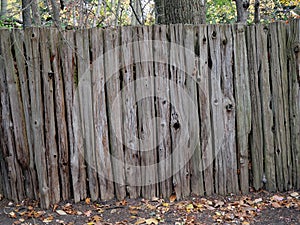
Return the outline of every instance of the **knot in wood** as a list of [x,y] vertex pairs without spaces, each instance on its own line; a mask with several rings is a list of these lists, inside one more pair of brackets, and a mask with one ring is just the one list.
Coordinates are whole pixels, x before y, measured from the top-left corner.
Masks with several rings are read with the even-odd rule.
[[217,35],[217,33],[218,32],[214,31],[212,33],[212,38],[215,39]]
[[226,110],[229,112],[233,110],[233,105],[232,104],[228,104],[227,106],[226,104]]
[[299,53],[300,48],[299,45],[296,45],[294,48],[294,52],[297,53]]

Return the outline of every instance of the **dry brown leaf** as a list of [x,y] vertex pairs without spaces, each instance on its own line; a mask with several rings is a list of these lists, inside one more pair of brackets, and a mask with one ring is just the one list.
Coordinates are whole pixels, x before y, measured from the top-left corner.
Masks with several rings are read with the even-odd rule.
[[49,223],[52,222],[54,218],[52,217],[54,216],[50,216],[46,218],[42,221],[45,223]]
[[277,195],[275,195],[271,197],[271,200],[274,201],[281,201],[285,198],[284,197]]
[[63,210],[56,210],[56,214],[57,213],[62,216],[67,215],[67,213]]
[[176,199],[177,198],[175,194],[172,194],[169,199],[171,201],[169,202],[174,202]]
[[85,212],[84,211],[84,215],[88,217],[90,217],[92,212],[93,211],[89,210]]
[[280,204],[276,202],[272,202],[272,207],[277,208],[281,208],[281,205]]
[[299,196],[299,193],[298,192],[294,192],[289,195],[295,198]]
[[86,198],[85,201],[86,204],[90,204],[91,203],[91,199],[90,198]]
[[154,218],[149,218],[151,219],[146,219],[146,222],[145,220],[146,224],[151,225],[153,224],[156,225],[158,224],[158,220]]
[[144,223],[147,221],[143,218],[139,218],[135,223],[135,225],[139,225]]

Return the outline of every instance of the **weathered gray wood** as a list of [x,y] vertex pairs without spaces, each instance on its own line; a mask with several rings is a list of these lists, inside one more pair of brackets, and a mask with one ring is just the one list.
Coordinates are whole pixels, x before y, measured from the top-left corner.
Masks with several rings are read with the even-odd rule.
[[[184,95],[185,78],[184,49],[179,45],[183,46],[183,34],[184,30],[182,25],[170,25],[170,75],[170,90],[171,112],[171,120],[170,118],[172,145],[172,151],[173,184],[174,190],[178,200],[190,194],[190,175],[189,162],[190,156],[189,152],[190,148],[187,144],[189,136],[188,129],[188,122],[186,112],[183,104],[185,100]],[[185,150],[181,151],[183,147]]]
[[53,152],[51,153],[54,158],[58,157],[58,161],[60,178],[61,186],[62,198],[65,199],[70,195],[70,188],[69,176],[70,176],[69,172],[70,168],[68,164],[69,158],[69,151],[68,146],[66,117],[65,100],[63,82],[63,78],[64,74],[61,73],[61,67],[60,63],[61,59],[59,52],[61,36],[58,30],[54,29],[50,29],[50,39],[51,53],[50,55],[53,72],[55,100],[55,113],[57,133],[57,137],[58,155]]
[[[69,161],[71,181],[71,185],[73,192],[73,196],[76,203],[81,200],[80,193],[80,181],[85,182],[81,185],[85,185],[86,180],[86,176],[85,169],[79,166],[80,158],[78,158],[83,156],[79,155],[79,151],[82,151],[82,135],[79,131],[78,126],[78,117],[79,115],[77,111],[78,107],[78,98],[75,91],[78,82],[77,71],[77,64],[75,48],[74,31],[66,31],[63,33],[60,51],[61,58],[66,59],[62,61],[62,69],[64,85],[64,90],[66,109],[67,130],[69,147]],[[66,199],[71,193],[71,189],[69,193],[62,191],[62,199]]]
[[51,68],[50,55],[50,41],[48,41],[50,36],[50,31],[46,29],[40,29],[40,42],[41,64],[41,70],[43,87],[44,113],[45,135],[45,145],[46,151],[47,167],[49,191],[50,203],[57,203],[60,199],[60,188],[58,168],[58,156],[56,138],[57,132],[56,134],[55,110],[54,89],[54,73]]
[[264,173],[261,179],[262,183],[264,178],[266,179],[265,184],[266,188],[271,191],[276,191],[275,163],[274,140],[273,125],[274,127],[273,120],[272,101],[270,76],[269,69],[269,60],[268,37],[269,32],[268,29],[269,28],[262,25],[258,25],[256,35],[257,43],[257,62],[259,70],[258,71],[261,95],[262,119],[262,128],[264,156]]
[[207,26],[201,24],[199,27],[198,41],[199,61],[199,76],[197,77],[198,87],[199,111],[200,121],[200,134],[201,148],[203,167],[203,172],[205,187],[205,191],[206,195],[211,195],[214,191],[213,161],[214,160],[213,156],[212,133],[211,117],[210,90],[210,83],[209,81],[210,77],[208,73],[209,69],[208,64],[208,41]]
[[[186,87],[187,93],[192,105],[187,108],[188,114],[194,116],[188,117],[189,139],[189,147],[192,154],[190,164],[191,193],[197,195],[203,195],[204,193],[203,177],[202,170],[203,172],[201,155],[200,136],[200,130],[199,111],[197,91],[197,77],[199,74],[199,70],[198,60],[194,52],[195,48],[195,42],[199,40],[196,39],[196,35],[198,35],[198,28],[191,25],[186,25],[184,28],[185,31],[184,36],[184,55],[185,61],[186,83]],[[196,29],[196,32],[193,30]]]
[[274,127],[275,125],[275,142],[276,176],[277,186],[280,191],[287,190],[288,180],[289,178],[288,173],[287,162],[288,154],[290,154],[289,129],[289,116],[287,110],[288,104],[288,83],[287,70],[286,57],[285,55],[287,50],[286,47],[286,30],[282,23],[275,23],[270,25],[270,34],[271,38],[270,42],[271,46],[270,51],[271,80],[272,84],[273,108],[275,122]]
[[292,169],[291,176],[293,181],[293,185],[296,189],[300,189],[300,138],[299,140],[300,132],[300,73],[299,75],[300,67],[300,20],[295,20],[291,22],[288,35],[288,56],[289,62],[288,60],[289,82],[289,92],[290,100],[289,98],[290,120],[291,141],[292,157]]
[[253,176],[253,186],[255,190],[259,190],[263,185],[262,179],[264,174],[263,169],[263,151],[264,147],[263,143],[262,114],[261,115],[262,110],[261,101],[260,84],[258,75],[259,71],[259,66],[256,52],[257,52],[256,26],[248,26],[247,29],[247,43],[248,59],[249,79],[250,83],[251,103],[252,107],[251,108],[252,113],[251,120],[251,126],[252,128],[250,138],[251,164],[251,168]]
[[102,200],[108,200],[114,198],[113,174],[111,161],[110,156],[109,147],[108,124],[106,110],[105,82],[104,61],[104,57],[103,30],[97,29],[91,29],[90,32],[90,47],[92,52],[91,57],[92,88],[93,92],[93,108],[95,128],[95,146],[96,152],[95,156],[100,190],[100,195]]
[[[80,152],[79,154],[83,154],[85,162],[81,162],[80,166],[86,166],[88,179],[88,184],[90,196],[92,200],[96,200],[99,196],[98,181],[96,167],[95,156],[94,123],[92,101],[92,83],[90,69],[89,46],[88,30],[81,30],[75,33],[77,54],[78,82],[78,86],[77,88],[79,100],[81,127],[84,143],[84,152]],[[83,186],[82,192],[84,193],[86,191]]]
[[131,27],[122,27],[121,30],[121,47],[120,47],[122,75],[122,92],[120,93],[122,98],[123,126],[124,131],[123,136],[125,156],[125,161],[126,187],[129,194],[130,198],[137,198],[140,194],[141,175],[140,172],[140,157],[138,136],[137,123],[137,110],[135,94],[134,74],[133,67],[133,35]]
[[7,97],[8,95],[7,103],[10,105],[7,105],[9,112],[11,115],[11,125],[12,137],[13,148],[9,153],[8,159],[11,163],[16,165],[12,167],[11,175],[9,176],[14,176],[16,179],[15,187],[11,186],[17,190],[18,198],[19,200],[25,198],[25,192],[23,182],[23,170],[28,167],[29,163],[29,151],[27,143],[26,132],[22,101],[21,97],[20,88],[20,84],[17,72],[14,66],[14,59],[10,48],[5,47],[8,46],[12,46],[12,44],[10,36],[10,32],[5,32],[1,39],[1,45],[3,50],[3,54],[5,67],[5,74],[3,79],[7,87]]
[[28,84],[28,77],[26,69],[26,60],[24,52],[24,32],[20,30],[13,30],[12,37],[14,44],[14,49],[15,53],[17,70],[20,83],[21,95],[23,107],[25,124],[26,128],[26,135],[28,148],[29,152],[28,154],[29,159],[29,163],[28,168],[23,170],[24,172],[24,184],[25,188],[26,196],[31,199],[38,199],[38,192],[37,175],[34,166],[33,140],[30,120],[31,122],[30,111],[30,100]]
[[249,172],[248,167],[249,159],[248,161],[249,143],[249,136],[251,129],[251,104],[249,84],[249,78],[248,65],[246,44],[245,31],[245,26],[238,24],[234,26],[233,34],[234,38],[234,83],[236,104],[237,144],[238,156],[238,160],[240,172],[239,181],[240,179],[240,190],[244,193],[248,193],[249,189]]
[[4,185],[6,190],[7,197],[16,201],[18,201],[18,195],[16,186],[17,184],[16,165],[12,160],[15,156],[14,151],[14,138],[13,133],[11,129],[13,125],[9,105],[9,99],[7,83],[6,78],[7,70],[4,56],[9,49],[5,48],[5,43],[9,36],[9,32],[4,30],[0,30],[0,50],[1,54],[0,63],[1,67],[0,71],[1,75],[0,79],[1,103],[1,128],[2,136],[1,140],[2,154],[4,161],[5,165],[4,165],[7,169],[3,171],[6,176],[7,174],[7,179],[3,180],[5,181]]
[[238,183],[237,167],[236,146],[236,105],[234,95],[234,87],[233,62],[233,41],[232,26],[227,25],[220,27],[220,41],[222,69],[221,76],[222,85],[221,86],[223,94],[223,103],[224,125],[224,144],[222,162],[223,160],[224,179],[225,193],[238,193],[239,188]]
[[27,56],[28,76],[29,85],[31,116],[31,128],[33,132],[33,145],[34,153],[35,165],[37,172],[38,183],[39,187],[40,199],[40,203],[42,207],[47,208],[50,206],[50,200],[49,191],[47,170],[46,163],[46,153],[44,136],[44,132],[43,125],[44,127],[43,114],[42,87],[41,81],[40,66],[39,41],[39,28],[31,28],[25,30],[25,47]]
[[158,160],[158,169],[159,191],[161,197],[166,198],[170,197],[172,193],[172,167],[171,148],[170,123],[170,104],[169,87],[168,60],[169,44],[167,44],[167,36],[168,30],[166,25],[159,26],[155,25],[153,28],[154,35],[153,52],[154,61],[155,85],[156,109],[157,122],[156,126],[157,130],[157,138]]
[[225,141],[225,131],[224,110],[225,106],[223,101],[224,99],[222,83],[222,73],[221,50],[221,35],[220,26],[215,25],[208,27],[209,46],[211,65],[209,65],[210,69],[210,98],[212,122],[213,136],[213,146],[214,152],[213,157],[215,157],[215,189],[217,194],[225,194],[226,190],[226,182],[225,184],[227,173],[226,175],[224,155],[226,150],[224,145]]
[[153,44],[151,41],[152,37],[152,28],[143,26],[145,27],[137,27],[132,31],[137,34],[135,35],[133,48],[134,52],[134,57],[136,80],[136,98],[138,113],[138,128],[141,169],[141,190],[142,196],[149,199],[158,196],[157,162],[156,141],[156,126],[154,118],[155,114],[154,99],[154,81],[153,58],[153,54],[152,50]]
[[119,48],[120,40],[120,28],[114,28],[116,29],[111,28],[104,31],[104,39],[105,49],[104,58],[105,80],[107,99],[107,113],[109,129],[109,138],[114,180],[115,184],[116,197],[120,200],[125,198],[126,194],[125,183],[125,172],[124,155],[122,141],[122,115],[121,100],[118,96],[120,91],[120,76],[119,72],[120,68]]

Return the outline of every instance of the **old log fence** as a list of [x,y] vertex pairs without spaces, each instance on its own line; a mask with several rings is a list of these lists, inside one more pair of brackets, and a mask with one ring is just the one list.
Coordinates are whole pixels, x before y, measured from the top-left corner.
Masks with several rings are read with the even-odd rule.
[[240,24],[228,25],[164,25],[64,31],[48,28],[29,28],[25,30],[0,30],[0,123],[0,193],[6,197],[17,201],[27,198],[40,200],[41,206],[46,208],[59,201],[72,198],[77,202],[89,196],[92,200],[131,197],[168,197],[175,192],[178,199],[192,194],[201,195],[236,193],[246,193],[251,189],[283,190],[300,189],[300,20],[294,20],[287,24],[279,22],[268,25],[245,26]]

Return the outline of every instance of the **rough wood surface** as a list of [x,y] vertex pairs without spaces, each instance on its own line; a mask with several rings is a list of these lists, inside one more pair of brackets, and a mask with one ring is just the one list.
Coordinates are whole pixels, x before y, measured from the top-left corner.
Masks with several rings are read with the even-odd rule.
[[134,43],[133,47],[136,79],[135,83],[138,121],[138,132],[141,168],[141,195],[149,199],[158,196],[157,189],[158,187],[157,170],[156,133],[156,128],[154,100],[154,80],[153,57],[152,46],[153,48],[152,37],[152,29],[149,27],[136,27],[133,31],[135,34]]
[[39,37],[40,30],[37,28],[32,28],[25,30],[25,45],[27,61],[28,71],[28,77],[30,98],[31,120],[31,126],[33,138],[33,142],[34,156],[35,167],[37,171],[38,186],[40,197],[40,203],[42,207],[48,208],[50,205],[50,201],[48,179],[46,163],[46,153],[44,136],[44,132],[43,125],[44,127],[43,114],[42,87],[40,70]]
[[232,26],[225,26],[221,26],[220,33],[221,38],[220,41],[222,67],[221,76],[223,95],[223,103],[224,125],[224,147],[222,156],[223,165],[224,185],[225,193],[234,193],[238,192],[239,188],[238,183],[237,168],[236,145],[236,105],[234,93],[233,56],[233,49]]
[[38,198],[38,192],[37,175],[34,166],[33,140],[32,134],[31,125],[28,121],[31,121],[30,102],[30,98],[28,84],[28,75],[26,71],[26,59],[24,55],[24,35],[23,31],[18,30],[14,30],[12,36],[12,40],[14,43],[14,48],[16,60],[16,64],[17,68],[20,85],[24,115],[26,130],[26,136],[28,145],[29,155],[29,164],[28,168],[23,170],[24,172],[24,181],[26,194],[28,198],[34,199]]
[[226,150],[224,144],[225,140],[224,115],[223,110],[225,106],[223,101],[224,97],[223,94],[223,90],[221,78],[222,74],[221,49],[220,47],[221,43],[221,35],[219,26],[212,26],[208,28],[209,48],[211,61],[209,67],[210,69],[209,73],[210,77],[210,96],[211,112],[212,126],[213,150],[214,148],[213,156],[215,159],[215,187],[216,193],[221,194],[225,194],[226,187],[225,186],[225,182],[226,176],[224,166],[223,164],[225,163],[224,156]]
[[109,138],[112,161],[113,172],[114,180],[115,184],[116,196],[119,200],[124,199],[126,195],[125,182],[125,172],[124,155],[122,141],[122,115],[121,100],[119,96],[120,88],[120,77],[119,73],[120,67],[119,49],[120,41],[120,32],[119,28],[113,29],[107,29],[104,34],[105,52],[104,58],[105,72],[106,89],[107,101],[107,113],[109,128]]
[[272,97],[271,92],[271,85],[269,67],[269,60],[268,37],[269,33],[268,28],[262,25],[258,25],[256,34],[257,44],[257,61],[259,69],[258,72],[260,86],[261,96],[262,118],[262,129],[264,152],[264,172],[263,176],[261,180],[268,190],[276,191],[275,163],[274,141],[273,124]]
[[196,33],[194,26],[190,25],[186,25],[184,28],[185,32],[184,37],[184,52],[186,79],[186,92],[189,99],[184,100],[187,101],[189,100],[190,104],[187,108],[188,114],[189,143],[190,153],[191,153],[190,166],[190,182],[191,193],[197,195],[203,195],[204,193],[203,176],[202,172],[203,170],[202,165],[201,152],[200,139],[199,116],[199,112],[197,88],[197,76],[199,75],[198,64],[199,61],[196,54],[194,53],[195,47],[195,42],[199,40],[197,40],[198,30],[196,26]]
[[53,76],[54,82],[55,106],[55,114],[57,134],[57,140],[58,154],[53,153],[51,152],[54,161],[58,156],[58,162],[60,178],[61,186],[61,194],[63,199],[67,199],[70,194],[70,190],[69,173],[70,167],[68,163],[69,161],[69,152],[67,134],[66,108],[64,89],[63,78],[64,74],[61,72],[62,68],[60,64],[61,59],[59,52],[62,45],[60,41],[62,37],[59,32],[55,29],[50,29],[50,53],[52,70],[54,77]]
[[208,40],[207,27],[203,25],[199,25],[198,43],[197,41],[198,47],[195,52],[199,51],[199,77],[197,77],[198,85],[198,93],[200,124],[200,139],[203,167],[203,172],[205,187],[205,192],[208,196],[215,192],[214,191],[213,159],[214,160],[213,156],[212,129],[211,120],[210,89],[210,78],[208,73],[209,69]]
[[300,32],[299,34],[300,26],[300,21],[295,19],[291,24],[288,35],[288,56],[289,62],[288,60],[289,82],[289,92],[290,100],[289,98],[290,116],[291,137],[292,165],[293,165],[292,169],[291,176],[293,180],[293,186],[299,189],[300,187],[300,138],[299,140],[300,132]]
[[58,152],[56,138],[56,124],[55,117],[56,119],[55,111],[54,78],[54,73],[51,68],[50,54],[50,47],[51,49],[49,38],[50,34],[50,30],[43,29],[40,33],[40,39],[41,65],[42,75],[41,79],[43,84],[44,102],[44,109],[45,139],[45,143],[47,164],[48,182],[49,186],[50,202],[53,203],[60,201],[60,185],[59,181],[58,164]]
[[156,126],[157,130],[157,139],[158,161],[159,164],[158,169],[159,192],[162,197],[167,198],[172,195],[172,164],[170,126],[169,128],[170,120],[170,111],[169,74],[168,72],[169,64],[168,58],[169,46],[167,42],[168,26],[154,26],[153,30],[154,34],[153,52],[154,62],[155,84],[156,110],[157,122]]
[[137,124],[138,120],[137,115],[137,109],[135,93],[135,89],[133,65],[133,40],[134,34],[131,27],[121,27],[121,43],[120,52],[121,56],[122,86],[122,90],[120,94],[118,94],[122,97],[123,127],[123,140],[125,155],[125,161],[126,187],[128,193],[131,198],[137,198],[140,194],[141,175],[139,165],[140,157]]
[[[184,56],[183,39],[184,32],[183,25],[170,25],[170,88],[171,113],[170,126],[171,126],[172,154],[173,182],[174,190],[178,199],[182,198],[190,194],[190,170],[189,165],[190,153],[190,149],[188,145],[189,134],[188,127],[188,123],[187,108],[184,107],[184,98],[185,88],[184,88],[186,79],[185,72]],[[184,151],[181,151],[183,147]]]
[[247,29],[247,46],[248,56],[250,60],[248,61],[249,75],[250,86],[251,100],[252,119],[251,124],[252,128],[250,138],[251,160],[251,168],[253,175],[253,186],[257,191],[264,186],[262,181],[264,173],[263,170],[263,162],[264,156],[263,152],[264,147],[263,142],[262,116],[261,95],[260,89],[259,70],[260,70],[258,62],[257,53],[256,55],[257,50],[256,27],[254,26],[248,26]]
[[[48,208],[52,203],[72,198],[77,202],[86,198],[107,200],[116,197],[121,200],[128,195],[132,198],[141,197],[151,198],[155,196],[168,198],[174,192],[179,199],[192,194],[204,195],[248,192],[252,186],[256,189],[265,188],[271,191],[300,188],[300,156],[299,135],[300,131],[299,50],[300,22],[296,20],[288,24],[280,23],[247,27],[242,25],[156,25],[152,27],[130,27],[68,31],[61,31],[51,28],[31,28],[23,30],[1,30],[0,35],[0,193],[13,200],[20,201],[25,198],[39,199],[42,207]],[[153,39],[158,42],[146,42]]]
[[90,34],[91,62],[92,83],[93,97],[93,101],[95,137],[95,152],[96,166],[98,175],[100,191],[100,196],[102,200],[108,200],[114,198],[113,174],[112,167],[109,150],[110,148],[109,144],[108,127],[106,108],[105,83],[104,58],[103,30],[95,29],[91,29]]
[[245,26],[239,24],[234,26],[233,34],[234,38],[234,82],[236,104],[237,134],[237,140],[238,160],[240,172],[239,180],[242,193],[248,193],[249,189],[249,172],[248,168],[249,158],[248,151],[249,153],[249,136],[251,129],[251,104],[249,82],[248,59],[246,45],[245,30]]
[[286,31],[285,27],[283,27],[281,23],[275,23],[270,25],[271,41],[272,48],[270,50],[270,61],[272,89],[273,102],[274,122],[275,150],[276,170],[276,174],[277,186],[280,191],[287,190],[288,180],[289,179],[288,172],[287,164],[288,154],[290,154],[289,133],[289,118],[287,110],[288,104],[288,82],[286,60],[286,48],[283,42],[285,41]]
[[[75,38],[76,42],[78,70],[78,86],[77,88],[79,100],[80,116],[81,123],[80,124],[83,137],[83,144],[84,148],[82,152],[79,152],[82,156],[83,161],[80,163],[80,167],[86,167],[88,181],[87,183],[89,190],[90,196],[93,201],[99,197],[98,181],[96,168],[95,155],[94,124],[93,111],[91,81],[90,64],[89,43],[88,30],[81,30],[77,32]],[[82,187],[83,198],[85,198],[87,193],[86,187]]]

